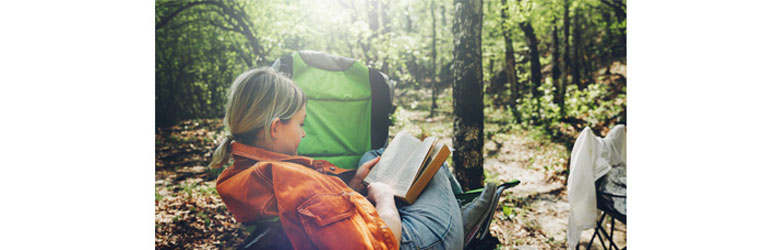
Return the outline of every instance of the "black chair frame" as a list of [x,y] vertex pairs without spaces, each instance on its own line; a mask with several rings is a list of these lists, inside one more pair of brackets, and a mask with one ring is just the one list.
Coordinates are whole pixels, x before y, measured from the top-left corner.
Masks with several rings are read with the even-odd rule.
[[[595,239],[598,237],[604,250],[613,250],[611,249],[621,250],[614,242],[615,223],[616,219],[626,225],[626,215],[621,214],[610,207],[606,202],[613,197],[622,198],[626,198],[626,196],[600,192],[597,192],[597,207],[603,212],[599,219],[597,220],[592,237],[586,245],[586,249],[590,249]],[[608,216],[611,220],[609,234],[605,226],[605,221]],[[576,245],[576,250],[580,249],[580,244]],[[606,247],[605,243],[606,239],[608,243]],[[607,199],[600,199],[603,197]],[[622,248],[625,250],[626,247]]]

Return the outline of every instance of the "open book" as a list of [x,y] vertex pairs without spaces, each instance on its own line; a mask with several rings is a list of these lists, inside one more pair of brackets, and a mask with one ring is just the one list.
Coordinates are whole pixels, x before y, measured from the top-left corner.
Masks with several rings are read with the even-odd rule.
[[379,161],[371,170],[364,180],[365,183],[382,182],[390,186],[394,189],[396,197],[411,204],[415,201],[449,155],[450,151],[446,145],[439,143],[437,138],[433,137],[429,137],[422,141],[405,132],[399,132],[386,148]]

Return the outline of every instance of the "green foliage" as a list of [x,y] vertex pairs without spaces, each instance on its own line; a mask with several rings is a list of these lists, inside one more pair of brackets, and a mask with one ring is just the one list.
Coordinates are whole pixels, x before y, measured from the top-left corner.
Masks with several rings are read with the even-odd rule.
[[186,198],[188,199],[192,199],[193,195],[193,191],[196,186],[197,188],[197,184],[195,183],[182,183],[178,185],[178,187],[174,190],[181,190],[186,194]]
[[[186,0],[162,0],[156,2],[156,125],[165,125],[184,119],[222,117],[228,88],[235,77],[250,67],[268,66],[277,58],[297,50],[316,50],[357,59],[369,66],[383,71],[395,81],[397,88],[429,89],[434,78],[442,90],[451,85],[453,35],[451,31],[454,11],[453,0],[392,1],[374,0],[361,1],[267,0],[202,1]],[[487,117],[498,109],[498,128],[485,130],[488,137],[505,131],[542,125],[545,130],[559,128],[570,117],[591,126],[608,120],[622,113],[626,103],[625,87],[614,89],[594,78],[614,61],[626,62],[625,41],[626,36],[625,1],[610,1],[623,4],[624,17],[620,19],[620,10],[602,2],[589,0],[507,0],[503,1],[484,1],[482,29],[482,59],[485,88],[491,88],[503,72],[505,61],[504,33],[511,36],[517,64],[515,68],[517,83],[502,82],[502,89],[487,94],[484,100]],[[582,87],[571,83],[566,88],[564,105],[554,99],[561,81],[551,77],[547,67],[558,67],[567,74],[564,50],[565,45],[573,46],[569,49],[571,59],[578,62]],[[537,36],[539,60],[544,75],[536,97],[528,90],[532,88],[528,46],[520,25],[529,22]],[[555,28],[559,32],[561,65],[552,65],[552,32]],[[429,109],[418,102],[410,102],[397,109]],[[565,3],[569,3],[569,24],[564,21]],[[393,115],[390,120],[394,124],[405,122]],[[184,144],[189,138],[169,138]],[[437,52],[433,66],[433,41]],[[564,26],[571,28],[565,35]],[[503,9],[509,18],[503,19]],[[567,37],[571,44],[563,44]],[[575,58],[576,47],[580,54]],[[221,170],[211,170],[214,175]]]
[[503,217],[499,219],[504,220],[513,220],[518,214],[517,209],[513,208],[510,204],[504,203],[500,206],[502,207]]
[[600,83],[589,84],[586,89],[581,90],[575,85],[568,86],[565,96],[565,102],[566,114],[562,116],[560,107],[552,101],[555,89],[549,81],[538,88],[544,94],[538,99],[533,99],[530,93],[525,95],[525,101],[521,102],[517,105],[523,120],[522,125],[527,126],[530,119],[536,117],[551,127],[556,126],[561,122],[564,117],[574,117],[583,122],[582,126],[594,126],[595,124],[605,122],[620,115],[624,110],[626,101],[625,86],[622,93],[618,93],[610,89],[609,85]]
[[[442,88],[447,88],[451,83],[448,65],[452,56],[451,22],[454,10],[451,0],[416,1],[324,1],[304,0],[287,2],[277,0],[259,1],[253,0],[217,1],[156,1],[156,120],[158,125],[168,125],[183,119],[222,117],[226,94],[231,83],[236,76],[250,67],[268,66],[277,58],[296,50],[316,50],[357,59],[369,66],[383,71],[397,82],[398,87],[429,88],[434,76]],[[435,17],[436,47],[437,52],[435,72],[432,68],[432,17]],[[247,27],[240,26],[243,21]]]
[[592,125],[616,116],[623,111],[626,101],[625,86],[624,92],[612,98],[606,97],[611,93],[607,84],[591,84],[584,90],[579,90],[573,85],[568,87],[567,98],[567,115],[573,117],[582,117],[586,121],[588,125]]

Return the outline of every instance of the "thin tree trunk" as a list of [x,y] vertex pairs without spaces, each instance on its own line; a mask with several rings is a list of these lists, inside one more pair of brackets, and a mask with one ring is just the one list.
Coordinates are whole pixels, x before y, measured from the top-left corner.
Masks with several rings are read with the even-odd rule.
[[[390,16],[388,15],[388,11],[387,6],[391,6],[388,0],[380,0],[379,3],[380,15],[382,32],[381,33],[382,35],[391,33],[391,27]],[[388,1],[388,2],[385,3],[385,1]]]
[[580,70],[580,56],[581,36],[581,28],[579,22],[579,14],[577,10],[573,16],[573,56],[571,65],[572,83],[577,86],[579,90],[583,90],[586,86],[582,84]]
[[540,59],[538,48],[538,41],[535,34],[530,22],[523,22],[519,24],[519,25],[524,32],[529,50],[530,58],[531,86],[531,90],[532,96],[537,102],[537,117],[532,117],[533,122],[540,122],[542,110],[541,112],[541,105],[540,98],[542,95],[538,88],[541,84],[542,78]]
[[[583,71],[583,76],[584,84],[587,85],[594,82],[593,76],[595,67],[596,60],[589,53],[587,46],[592,47],[591,43],[593,43],[595,39],[583,39],[583,33],[579,37],[581,38],[580,59],[579,63],[582,65]],[[582,18],[582,23],[581,27],[588,27],[589,21],[588,17],[584,14],[581,18]]]
[[[384,3],[386,0],[379,1],[380,16],[381,22],[381,35],[389,45],[391,37],[390,35],[392,31],[391,28],[392,28],[389,15],[388,16],[388,11],[387,6],[391,6],[389,2]],[[381,71],[387,75],[391,75],[390,71],[389,58],[389,54],[386,54],[382,59],[382,64]]]
[[563,18],[564,26],[564,52],[563,59],[565,69],[562,73],[561,80],[561,85],[559,95],[560,116],[562,117],[566,114],[565,101],[565,94],[568,83],[567,77],[570,67],[570,45],[569,41],[570,35],[569,29],[570,25],[569,14],[570,3],[569,0],[564,0],[564,14]]
[[552,31],[552,82],[555,89],[554,90],[553,102],[559,104],[560,99],[559,95],[561,87],[560,83],[561,71],[561,66],[559,62],[560,53],[558,31],[556,24],[556,19],[553,20]]
[[[599,1],[609,6],[613,10],[616,17],[618,23],[624,22],[626,19],[626,4],[624,4],[622,0],[601,0]],[[615,53],[614,56],[619,57],[626,57],[626,27],[620,27],[619,30],[620,37],[618,39],[618,47],[622,48],[622,54]]]
[[512,114],[517,119],[517,123],[521,123],[521,115],[517,105],[520,98],[519,88],[515,70],[515,54],[513,46],[513,41],[511,37],[511,30],[507,22],[510,18],[507,0],[501,0],[502,5],[501,14],[502,19],[501,24],[505,45],[505,65],[504,69],[507,81],[510,85],[511,94]]
[[[406,32],[411,33],[413,33],[413,23],[411,17],[411,15],[407,14],[405,15],[406,21],[406,26],[405,28]],[[410,10],[410,5],[406,5],[406,8],[405,13],[411,13]]]
[[430,75],[431,77],[432,104],[431,107],[429,117],[434,117],[437,106],[436,101],[438,93],[438,84],[436,80],[436,59],[437,55],[436,46],[436,29],[435,6],[435,1],[431,0],[431,6],[430,4],[432,23],[432,63]]
[[455,12],[453,23],[454,44],[453,55],[453,118],[454,122],[453,135],[453,145],[455,151],[452,157],[455,175],[462,185],[463,189],[468,190],[482,187],[484,179],[483,170],[484,159],[482,152],[484,140],[483,131],[484,127],[483,118],[483,83],[481,39],[483,13],[482,8],[483,0],[454,0]]
[[535,34],[530,22],[524,22],[519,24],[521,28],[525,33],[526,40],[529,49],[530,59],[531,81],[531,92],[535,98],[539,97],[541,94],[538,89],[541,84],[542,77],[540,61],[539,62],[540,57],[538,49],[538,41]]
[[378,34],[380,25],[379,23],[378,0],[369,0],[366,7],[367,9],[367,16],[369,27],[371,34],[369,37],[365,38],[365,42],[361,42],[361,47],[363,48],[364,56],[369,66],[379,61],[379,56],[378,51],[372,51],[373,45],[373,41]]

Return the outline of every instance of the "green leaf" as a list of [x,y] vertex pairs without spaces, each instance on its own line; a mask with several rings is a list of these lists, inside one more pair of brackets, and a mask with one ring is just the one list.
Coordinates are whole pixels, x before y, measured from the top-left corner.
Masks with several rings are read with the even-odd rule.
[[509,218],[513,215],[513,208],[507,205],[503,204],[502,206],[503,212],[504,215]]

